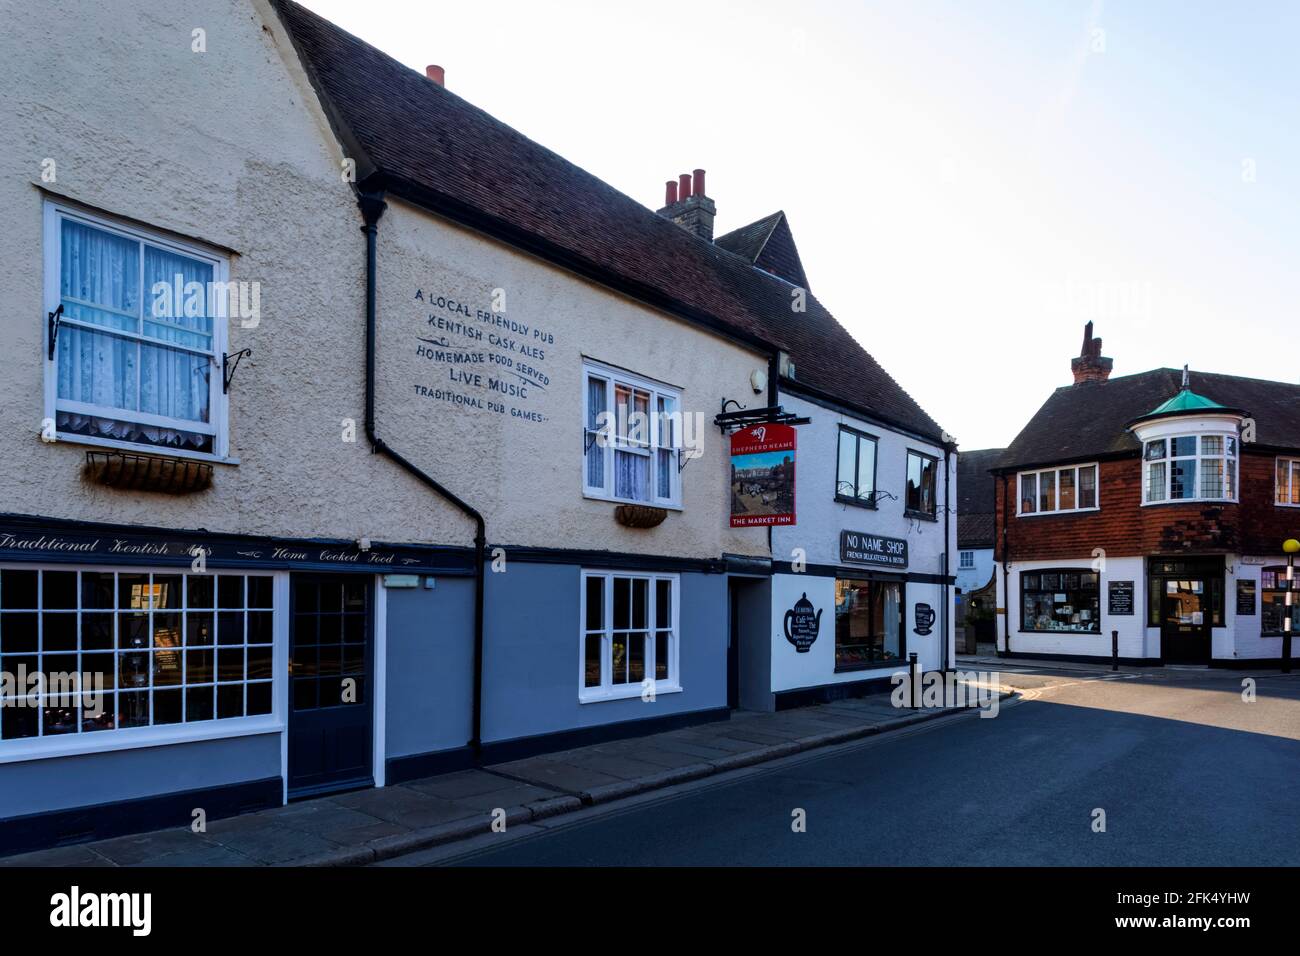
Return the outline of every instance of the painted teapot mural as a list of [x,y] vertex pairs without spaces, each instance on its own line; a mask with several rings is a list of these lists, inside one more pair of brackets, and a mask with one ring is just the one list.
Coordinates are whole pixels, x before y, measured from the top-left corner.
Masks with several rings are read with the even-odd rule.
[[814,610],[813,604],[809,601],[805,592],[799,601],[784,615],[784,630],[786,639],[792,644],[798,653],[806,653],[817,638],[820,626],[821,609]]

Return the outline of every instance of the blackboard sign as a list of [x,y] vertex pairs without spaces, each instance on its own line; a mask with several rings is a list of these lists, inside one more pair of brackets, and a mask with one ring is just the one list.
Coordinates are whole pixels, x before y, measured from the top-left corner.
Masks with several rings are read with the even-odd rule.
[[840,547],[841,562],[882,565],[887,567],[906,568],[908,563],[908,555],[907,540],[872,534],[843,530],[841,534]]
[[1108,583],[1108,614],[1130,616],[1134,614],[1134,600],[1135,590],[1133,580],[1127,581],[1112,581]]
[[1238,615],[1256,616],[1256,580],[1237,580],[1237,606],[1236,611]]
[[936,614],[934,610],[928,603],[917,603],[914,608],[914,633],[924,636],[930,634],[935,620]]

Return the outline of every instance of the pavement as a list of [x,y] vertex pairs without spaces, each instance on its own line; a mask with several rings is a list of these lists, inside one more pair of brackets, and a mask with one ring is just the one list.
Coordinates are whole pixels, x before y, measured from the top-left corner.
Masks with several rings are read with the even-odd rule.
[[1300,779],[1300,674],[1184,668],[1120,668],[1036,661],[959,658],[958,668],[997,670],[1002,686],[1017,690],[992,720],[961,713],[895,732],[793,755],[753,767],[515,827],[507,831],[392,859],[380,865],[558,866],[917,865],[1237,866],[1300,865],[1300,818],[1287,783]]
[[210,822],[204,833],[194,833],[186,826],[0,858],[0,866],[332,866],[369,864],[499,831],[519,829],[583,810],[807,752],[893,732],[953,713],[951,708],[897,710],[885,693],[770,714],[735,712],[730,719],[647,736],[562,751],[373,789],[359,790]]

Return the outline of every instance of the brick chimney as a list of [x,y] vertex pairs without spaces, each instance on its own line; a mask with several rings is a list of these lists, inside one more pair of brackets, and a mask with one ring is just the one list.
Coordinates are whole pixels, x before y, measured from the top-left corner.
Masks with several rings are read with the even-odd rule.
[[666,184],[665,206],[658,210],[658,214],[675,222],[682,228],[712,243],[716,207],[714,201],[705,194],[705,169],[695,169],[692,174],[682,174],[677,181],[669,180]]
[[1093,321],[1088,321],[1085,326],[1084,337],[1080,355],[1072,359],[1071,366],[1075,385],[1087,382],[1105,382],[1110,376],[1113,366],[1113,359],[1101,356],[1102,338],[1093,338]]
[[431,81],[440,86],[445,86],[445,71],[443,67],[439,65],[431,65],[426,66],[426,77]]

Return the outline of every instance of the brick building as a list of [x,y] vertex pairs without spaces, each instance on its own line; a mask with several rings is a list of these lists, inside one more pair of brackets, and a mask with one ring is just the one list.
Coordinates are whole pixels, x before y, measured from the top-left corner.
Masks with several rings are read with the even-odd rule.
[[1280,660],[1285,613],[1283,540],[1300,535],[1300,385],[1166,368],[1115,378],[1089,322],[1080,355],[1072,361],[1074,384],[1058,389],[1029,421],[993,469],[996,495],[996,552],[999,605],[998,648],[1001,654],[1085,659],[1109,655],[1117,631],[1120,657],[1135,663],[1258,664]]

